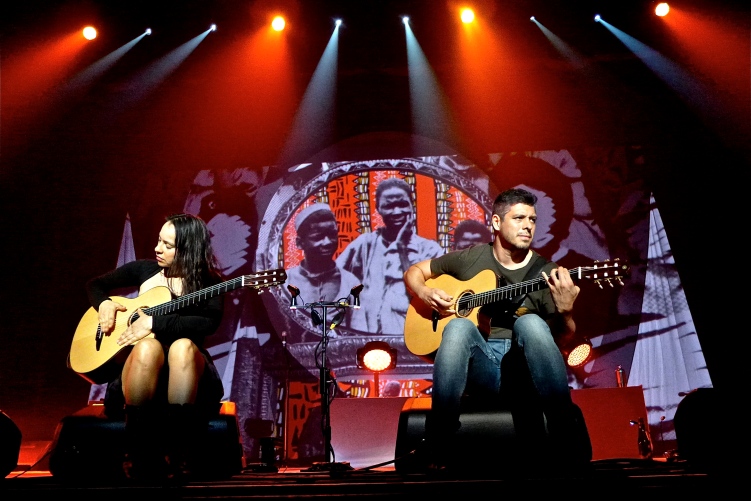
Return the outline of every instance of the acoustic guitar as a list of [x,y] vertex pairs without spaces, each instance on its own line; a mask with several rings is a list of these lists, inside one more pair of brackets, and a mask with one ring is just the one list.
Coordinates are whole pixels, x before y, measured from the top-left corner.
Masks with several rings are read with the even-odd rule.
[[[412,297],[406,314],[404,331],[405,345],[410,352],[428,361],[432,361],[441,341],[443,329],[450,320],[461,317],[469,319],[479,326],[481,320],[479,316],[480,307],[487,304],[498,303],[509,308],[523,299],[525,294],[547,287],[548,283],[542,276],[537,278],[498,287],[501,280],[492,270],[483,270],[469,280],[462,281],[447,275],[441,275],[427,281],[427,285],[443,290],[454,298],[453,313],[442,317],[419,298]],[[591,279],[602,288],[604,283],[613,286],[613,282],[623,286],[622,277],[627,276],[629,272],[629,265],[617,259],[612,262],[606,261],[596,263],[591,266],[570,269],[569,272],[574,280]]]
[[139,308],[148,316],[169,314],[185,307],[243,287],[252,287],[259,293],[270,287],[280,285],[286,281],[286,272],[282,269],[274,269],[241,276],[189,294],[173,299],[168,288],[161,286],[155,287],[134,298],[112,296],[112,300],[126,307],[127,311],[117,313],[115,330],[106,335],[101,330],[98,319],[98,312],[92,307],[84,314],[75,331],[67,361],[68,367],[93,384],[99,384],[112,380],[121,368],[132,346],[119,346],[117,340],[122,332],[139,318]]

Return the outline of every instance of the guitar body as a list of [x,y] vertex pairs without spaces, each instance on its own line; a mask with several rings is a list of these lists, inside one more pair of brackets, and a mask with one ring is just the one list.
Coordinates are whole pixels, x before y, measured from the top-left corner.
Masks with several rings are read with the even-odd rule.
[[480,272],[471,279],[466,281],[460,281],[448,275],[441,275],[426,282],[428,286],[441,289],[453,297],[455,313],[437,319],[433,319],[434,310],[429,307],[418,297],[413,297],[406,313],[404,334],[406,346],[410,352],[427,360],[432,361],[440,344],[443,330],[448,322],[455,318],[467,318],[479,326],[479,320],[478,316],[480,308],[460,309],[457,305],[459,299],[469,294],[474,294],[495,289],[498,283],[498,279],[493,271],[485,270]]
[[266,288],[280,285],[286,281],[286,272],[282,269],[273,269],[240,276],[173,299],[168,288],[161,286],[155,287],[132,299],[124,297],[112,297],[112,299],[126,307],[126,311],[117,313],[115,329],[108,335],[102,335],[99,325],[98,313],[94,308],[90,308],[81,319],[74,335],[68,358],[68,367],[93,384],[101,384],[112,380],[119,372],[133,345],[122,347],[116,343],[123,331],[138,318],[138,310],[142,309],[144,314],[154,316],[172,313],[182,308],[234,290],[241,287],[250,287],[260,293]]
[[147,291],[135,298],[120,297],[112,296],[112,300],[126,307],[127,311],[117,313],[115,329],[107,335],[101,335],[99,327],[98,312],[92,306],[84,315],[80,321],[74,335],[68,359],[68,366],[80,375],[92,383],[99,384],[110,381],[116,376],[132,346],[121,346],[117,344],[117,340],[122,332],[135,320],[133,316],[139,308],[146,308],[169,302],[172,298],[168,287],[158,286]]
[[[483,333],[488,332],[490,328],[487,316],[481,313],[481,306],[488,304],[496,304],[505,309],[507,313],[514,311],[525,294],[548,287],[547,281],[541,276],[514,284],[500,285],[500,279],[490,270],[484,270],[475,275],[471,280],[461,281],[448,275],[441,275],[425,282],[428,286],[442,289],[454,298],[453,308],[455,313],[439,318],[436,313],[417,297],[412,298],[406,314],[404,335],[406,346],[410,352],[428,361],[433,361],[441,341],[443,329],[450,320],[461,317],[471,320]],[[585,279],[593,280],[601,289],[606,284],[613,288],[614,284],[623,285],[622,278],[628,276],[630,269],[627,263],[616,260],[612,261],[596,262],[591,266],[575,268],[568,270],[574,281]]]

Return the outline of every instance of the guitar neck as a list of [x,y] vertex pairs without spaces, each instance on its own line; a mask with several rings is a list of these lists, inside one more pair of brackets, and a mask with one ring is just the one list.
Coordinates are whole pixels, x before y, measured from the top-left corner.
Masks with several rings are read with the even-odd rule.
[[[542,276],[537,278],[497,288],[493,290],[475,294],[470,294],[462,297],[457,303],[458,310],[467,310],[479,307],[484,305],[513,299],[521,296],[547,287],[548,283]],[[568,270],[570,274],[575,280],[579,279],[586,268],[578,267]]]
[[186,294],[168,302],[144,309],[144,313],[151,316],[168,314],[183,308],[245,286],[252,285],[256,287],[265,287],[279,283],[278,279],[270,278],[266,280],[258,278],[265,275],[244,275],[192,293]]

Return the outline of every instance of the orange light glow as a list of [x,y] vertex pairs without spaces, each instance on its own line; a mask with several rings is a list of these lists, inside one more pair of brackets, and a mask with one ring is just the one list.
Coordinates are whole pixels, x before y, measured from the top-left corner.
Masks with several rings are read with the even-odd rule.
[[271,25],[274,30],[277,31],[282,31],[285,27],[285,23],[286,25],[284,18],[281,16],[276,16],[272,21]]
[[666,16],[669,12],[670,9],[668,4],[664,2],[662,2],[657,5],[655,9],[655,14],[658,16],[662,17]]
[[722,90],[724,104],[730,112],[727,116],[732,117],[743,127],[747,127],[748,121],[747,111],[751,102],[748,83],[751,79],[751,67],[748,63],[748,44],[747,19],[737,18],[729,13],[727,17],[711,17],[702,12],[683,8],[673,8],[668,16],[663,18],[665,26],[669,28],[675,40],[694,71],[713,86]]
[[466,24],[469,23],[473,22],[475,18],[475,15],[472,9],[469,8],[465,8],[461,10],[461,15],[460,15],[462,22]]
[[93,26],[88,26],[84,28],[82,32],[84,37],[88,40],[92,40],[96,38],[97,36],[97,31]]

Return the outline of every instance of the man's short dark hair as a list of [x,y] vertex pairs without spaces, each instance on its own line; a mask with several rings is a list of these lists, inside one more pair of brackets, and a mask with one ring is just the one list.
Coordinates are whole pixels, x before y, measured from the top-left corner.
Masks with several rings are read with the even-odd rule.
[[511,188],[500,193],[495,199],[493,207],[493,213],[503,219],[512,206],[520,203],[534,207],[537,202],[537,196],[526,190],[519,188]]

